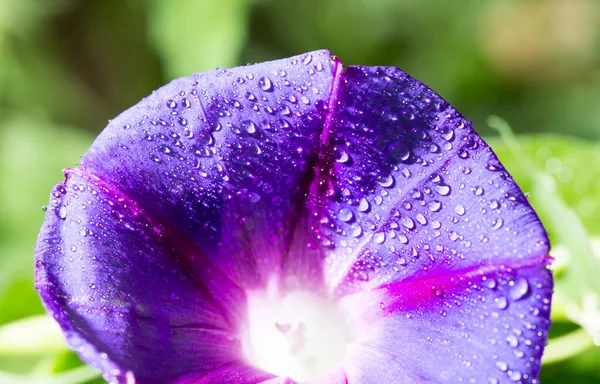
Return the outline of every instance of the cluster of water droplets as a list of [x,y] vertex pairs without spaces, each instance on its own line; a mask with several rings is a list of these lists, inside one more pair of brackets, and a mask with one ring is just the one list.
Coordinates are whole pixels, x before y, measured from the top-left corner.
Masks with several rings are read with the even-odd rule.
[[[405,350],[416,351],[433,364],[441,368],[435,371],[447,380],[459,382],[480,382],[483,374],[487,383],[513,382],[520,383],[535,383],[541,363],[540,359],[550,323],[549,318],[551,290],[550,275],[542,266],[525,267],[520,271],[508,271],[461,276],[431,288],[432,299],[427,305],[413,302],[411,297],[418,286],[407,286],[397,291],[395,296],[378,304],[390,332],[403,331],[406,336],[397,339],[382,338],[382,348],[398,351],[397,361],[403,361]],[[445,351],[443,357],[434,356],[427,350],[426,345],[431,345],[437,348],[442,345]]]

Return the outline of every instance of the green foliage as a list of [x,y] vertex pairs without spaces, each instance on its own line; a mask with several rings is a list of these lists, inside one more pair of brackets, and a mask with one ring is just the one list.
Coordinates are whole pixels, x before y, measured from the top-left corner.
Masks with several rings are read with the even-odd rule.
[[245,43],[247,19],[248,0],[183,0],[173,1],[151,0],[149,7],[149,27],[150,35],[162,59],[167,75],[171,78],[185,76],[219,67],[229,67],[234,66],[238,63],[240,51]]
[[[492,147],[527,194],[551,234],[557,279],[552,316],[555,323],[541,380],[545,383],[593,383],[600,381],[600,348],[593,345],[592,336],[600,323],[598,302],[600,265],[600,83],[597,68],[600,51],[600,3],[589,0],[524,1],[514,0],[456,0],[448,3],[435,0],[109,0],[98,2],[82,0],[0,0],[0,223],[0,383],[101,383],[98,373],[82,364],[73,352],[67,351],[50,319],[36,317],[44,312],[33,286],[33,248],[52,186],[64,179],[60,169],[74,165],[108,120],[171,78],[211,69],[274,59],[326,47],[348,64],[395,65],[430,85],[473,121],[479,133],[492,134],[485,121],[490,114],[498,114],[509,120],[517,135],[513,138],[502,120],[492,120],[505,137],[489,139]],[[15,345],[13,335],[37,335],[39,342],[28,343],[25,336]]]

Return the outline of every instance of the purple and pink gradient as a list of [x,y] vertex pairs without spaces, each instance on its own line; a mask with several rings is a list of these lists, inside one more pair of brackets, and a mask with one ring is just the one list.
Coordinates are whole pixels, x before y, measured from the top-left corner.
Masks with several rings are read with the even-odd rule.
[[[169,83],[111,121],[82,158],[79,167],[65,170],[66,180],[55,187],[35,251],[35,285],[49,313],[60,323],[69,344],[84,361],[100,369],[109,383],[241,383],[294,383],[253,365],[244,345],[252,295],[262,292],[274,306],[300,291],[325,300],[350,332],[340,359],[327,370],[302,382],[313,383],[536,383],[548,330],[552,282],[547,234],[525,196],[469,122],[435,92],[395,67],[344,66],[326,50],[291,58],[244,67],[201,73]],[[286,334],[289,324],[272,323],[273,328]]]

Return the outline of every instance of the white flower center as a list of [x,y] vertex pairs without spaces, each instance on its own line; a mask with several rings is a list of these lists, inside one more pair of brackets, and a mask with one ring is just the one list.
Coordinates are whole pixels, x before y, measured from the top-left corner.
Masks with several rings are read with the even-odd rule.
[[334,301],[303,291],[296,291],[279,298],[270,298],[266,292],[248,294],[248,315],[246,327],[244,331],[244,349],[246,357],[253,366],[279,376],[288,377],[297,381],[309,380],[330,369],[344,358],[346,346],[350,340],[346,322],[340,310]]

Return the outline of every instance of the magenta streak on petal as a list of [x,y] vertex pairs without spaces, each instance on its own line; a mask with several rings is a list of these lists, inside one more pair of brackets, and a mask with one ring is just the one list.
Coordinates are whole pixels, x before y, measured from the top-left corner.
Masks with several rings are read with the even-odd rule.
[[343,79],[343,74],[345,69],[343,63],[335,56],[332,57],[335,64],[333,83],[327,108],[328,109],[323,129],[320,136],[321,150],[317,153],[322,153],[323,148],[327,149],[331,146],[330,137],[330,131],[333,124],[333,120],[342,87],[341,83]]
[[[329,135],[337,102],[342,86],[344,68],[343,63],[333,55],[332,59],[333,69],[333,77],[331,90],[328,99],[327,110],[320,136],[319,146],[308,165],[306,175],[300,182],[300,188],[306,192],[303,198],[297,202],[297,213],[287,245],[287,249],[283,254],[281,263],[283,279],[291,276],[303,280],[302,289],[311,289],[315,291],[326,291],[323,275],[323,262],[324,256],[321,249],[317,246],[318,240],[318,234],[315,235],[312,213],[318,211],[321,203],[318,180],[321,174],[327,171],[332,165],[332,144],[329,139]],[[282,290],[300,288],[296,286],[290,286],[283,281],[280,285]],[[310,244],[315,244],[311,252],[304,250]],[[299,247],[302,251],[293,253]]]
[[234,362],[228,363],[216,368],[211,373],[190,373],[175,380],[172,384],[208,384],[219,383],[242,384],[257,384],[265,382],[276,377],[269,373],[261,371],[249,366],[246,364],[235,360]]
[[417,279],[408,279],[398,282],[378,287],[373,291],[383,291],[387,294],[384,302],[385,312],[389,314],[396,311],[404,311],[427,306],[431,300],[442,298],[447,295],[452,294],[461,289],[465,282],[472,282],[478,280],[485,276],[493,275],[500,272],[509,272],[513,270],[551,263],[553,259],[550,255],[538,255],[527,259],[517,260],[512,259],[506,260],[496,260],[480,265],[435,275]]
[[[412,184],[406,183],[401,185],[402,190],[404,191],[403,196],[399,196],[395,204],[387,215],[383,217],[378,229],[363,238],[359,245],[355,247],[353,253],[348,259],[349,262],[355,261],[368,252],[370,244],[375,234],[379,233],[383,233],[389,230],[390,224],[394,219],[393,214],[393,210],[399,210],[401,202],[408,197],[410,191],[416,189],[420,189],[427,183],[430,176],[434,174],[439,173],[441,169],[446,167],[454,161],[456,161],[459,151],[467,147],[465,142],[463,145],[450,154],[450,156],[442,162],[438,168],[434,168],[428,171],[428,173],[418,179],[415,179]],[[522,264],[526,266],[531,265],[525,260],[516,259],[511,261],[507,258],[506,263],[512,263],[514,268],[519,268]],[[348,275],[352,264],[348,264],[338,272],[340,279]],[[343,285],[344,281],[340,281],[332,282],[332,286]],[[530,257],[535,260],[541,260],[537,255],[527,255],[526,257]],[[544,237],[545,244],[550,244],[549,240],[546,233]],[[460,270],[450,272],[460,276]],[[470,268],[461,270],[467,272]],[[545,253],[544,257],[549,257]]]
[[[66,177],[65,186],[71,175],[77,175],[87,180],[94,185],[99,186],[116,195],[129,206],[129,210],[134,218],[147,224],[159,239],[167,242],[174,250],[173,255],[180,256],[187,273],[199,291],[206,295],[228,323],[229,327],[228,332],[236,333],[244,310],[245,296],[242,290],[230,279],[215,268],[203,257],[182,232],[174,230],[164,223],[160,222],[150,214],[150,212],[128,196],[114,184],[97,175],[89,174],[82,165],[77,168],[68,168],[63,171]],[[203,268],[191,268],[186,264],[192,259]],[[234,303],[230,301],[225,305],[227,299],[223,295],[238,297]],[[219,281],[219,285],[210,287],[205,283],[212,281]],[[187,324],[180,327],[189,327]]]

